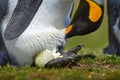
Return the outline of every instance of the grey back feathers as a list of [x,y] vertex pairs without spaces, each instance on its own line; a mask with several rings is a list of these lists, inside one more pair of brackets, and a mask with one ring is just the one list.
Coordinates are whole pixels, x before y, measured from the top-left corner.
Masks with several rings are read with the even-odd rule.
[[16,38],[22,34],[22,31],[23,33],[26,28],[27,28],[35,14],[40,6],[43,0],[18,0],[17,6],[16,7],[13,13],[9,23],[8,24],[4,34],[5,39],[11,40]]

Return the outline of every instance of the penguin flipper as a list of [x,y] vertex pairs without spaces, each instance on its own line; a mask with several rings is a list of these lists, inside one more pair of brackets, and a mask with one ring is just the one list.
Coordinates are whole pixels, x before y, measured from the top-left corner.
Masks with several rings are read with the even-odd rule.
[[17,6],[16,7],[8,24],[4,34],[5,39],[11,40],[16,38],[21,35],[28,26],[30,23],[32,19],[37,11],[43,0],[18,0]]

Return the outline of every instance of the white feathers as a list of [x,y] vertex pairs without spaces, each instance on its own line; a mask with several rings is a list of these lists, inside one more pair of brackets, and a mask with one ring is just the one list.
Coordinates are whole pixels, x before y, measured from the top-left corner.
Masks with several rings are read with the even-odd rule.
[[49,26],[54,27],[56,27],[58,29],[63,29],[64,27],[64,22],[66,17],[69,13],[71,9],[71,7],[73,3],[74,0],[43,0],[43,1],[38,11],[32,21],[30,25],[31,26],[38,28],[38,25],[42,25],[41,24],[45,26],[43,27],[44,26],[39,26],[39,30],[41,27],[41,29],[45,28],[45,29],[49,27]]
[[[64,24],[64,20],[68,14],[70,10],[74,0],[43,0],[43,2],[39,8],[37,12],[27,29],[17,38],[13,40],[4,40],[6,47],[8,51],[16,60],[19,65],[31,65],[33,61],[33,57],[34,57],[36,53],[40,52],[47,49],[53,51],[54,49],[55,51],[58,46],[65,46],[65,33]],[[18,0],[8,0],[10,1],[9,8],[9,13],[7,15],[5,20],[3,20],[2,29],[3,34],[5,29],[9,21],[13,11],[16,5]],[[54,55],[53,53],[52,55]]]
[[5,41],[7,48],[10,54],[11,54],[16,57],[17,63],[18,61],[20,65],[27,65],[25,64],[29,65],[33,62],[33,58],[36,53],[41,51],[45,49],[47,49],[51,50],[56,49],[56,47],[63,45],[65,45],[65,35],[63,30],[59,30],[50,28],[43,31],[41,31],[34,29],[25,31],[21,36],[16,39],[15,39],[11,41]]

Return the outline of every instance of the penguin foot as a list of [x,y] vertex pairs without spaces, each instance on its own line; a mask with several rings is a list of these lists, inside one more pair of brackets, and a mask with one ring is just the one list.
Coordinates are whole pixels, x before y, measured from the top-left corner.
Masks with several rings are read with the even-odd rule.
[[78,57],[75,55],[71,55],[73,56],[59,58],[53,60],[49,62],[45,65],[45,68],[60,68],[72,65],[73,64],[75,64],[75,59]]
[[81,47],[84,45],[79,45],[75,47],[67,51],[67,52],[63,54],[63,57],[55,59],[49,62],[44,66],[47,68],[59,68],[68,67],[66,66],[70,67],[76,65],[76,64],[79,60],[79,55],[75,55],[77,54],[80,49],[81,51]]
[[63,56],[65,57],[66,55],[66,57],[71,55],[74,54],[76,55],[77,54],[80,49],[81,51],[82,46],[83,46],[85,45],[81,44],[79,45],[78,45],[75,47],[69,50],[65,53],[64,54]]
[[104,48],[103,52],[104,54],[108,54],[120,56],[120,47],[111,46],[107,46],[109,47]]

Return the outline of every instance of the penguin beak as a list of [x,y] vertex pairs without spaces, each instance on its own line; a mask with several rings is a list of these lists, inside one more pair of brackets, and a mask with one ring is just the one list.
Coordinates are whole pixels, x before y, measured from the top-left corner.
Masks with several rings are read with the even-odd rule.
[[67,35],[72,31],[73,25],[71,25],[67,27],[65,31],[66,36]]
[[76,26],[72,25],[69,25],[66,29],[65,31],[66,37],[67,38],[74,36],[79,35],[80,32],[81,34],[81,29],[82,31],[81,27]]
[[104,4],[100,4],[97,4],[97,1],[100,3],[100,1],[102,2],[101,3],[103,2],[103,0],[94,0],[95,1],[91,0],[80,0],[80,2],[77,9],[74,14],[70,24],[66,29],[65,31],[66,37],[67,38],[75,36],[84,35],[92,32],[98,29],[100,26],[102,22],[103,18],[104,8]]
[[81,28],[79,25],[73,24],[74,25],[69,25],[66,29],[65,31],[66,37],[67,38],[79,35],[83,35],[81,34],[85,32],[85,27],[84,29],[81,25]]

